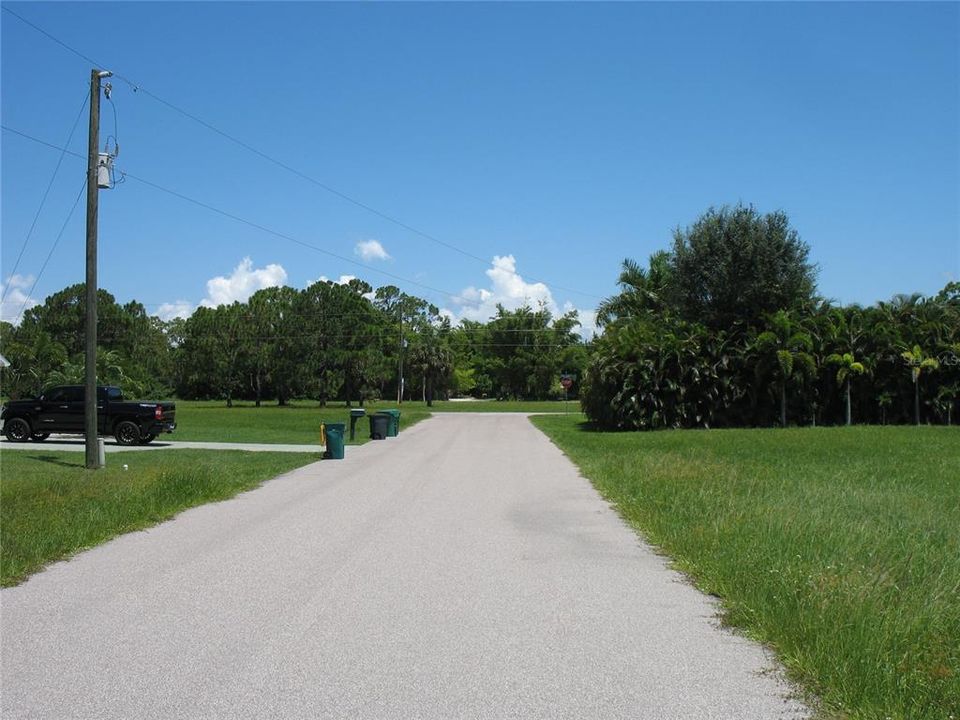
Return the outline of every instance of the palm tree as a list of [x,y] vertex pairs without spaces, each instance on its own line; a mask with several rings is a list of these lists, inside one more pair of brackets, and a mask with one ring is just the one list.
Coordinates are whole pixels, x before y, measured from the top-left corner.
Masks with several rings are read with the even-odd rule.
[[893,395],[888,392],[882,392],[877,398],[881,413],[881,424],[886,425],[886,414],[887,408],[891,406],[893,401]]
[[664,299],[663,297],[669,273],[669,252],[660,251],[650,256],[648,270],[634,260],[628,258],[623,261],[621,271],[617,282],[621,289],[620,293],[603,300],[597,308],[597,323],[601,326],[606,326],[618,319],[626,318],[662,308]]
[[941,386],[935,399],[935,403],[940,413],[946,416],[946,421],[948,426],[952,426],[952,412],[953,406],[960,395],[960,383],[953,383],[955,384]]
[[855,361],[853,353],[845,353],[841,355],[834,353],[826,358],[827,363],[833,365],[839,365],[836,377],[838,386],[845,386],[846,416],[846,425],[851,426],[851,410],[850,381],[851,375],[861,375],[865,372],[865,368],[863,364]]
[[934,358],[927,356],[918,345],[914,345],[912,350],[906,350],[901,353],[901,356],[907,364],[911,371],[911,374],[915,389],[915,421],[916,425],[920,426],[919,383],[919,379],[923,369],[936,370],[939,366],[939,362]]
[[420,371],[423,382],[423,397],[428,408],[433,406],[435,382],[444,380],[454,371],[453,356],[449,348],[436,342],[428,342],[414,347],[411,351],[409,357],[410,366]]
[[787,405],[786,386],[793,377],[814,374],[816,370],[816,364],[811,354],[813,346],[810,336],[806,332],[795,330],[798,326],[785,311],[781,310],[769,318],[768,322],[771,329],[759,334],[754,345],[769,361],[775,360],[774,366],[780,382],[780,419],[782,427],[786,427],[787,420],[786,409]]

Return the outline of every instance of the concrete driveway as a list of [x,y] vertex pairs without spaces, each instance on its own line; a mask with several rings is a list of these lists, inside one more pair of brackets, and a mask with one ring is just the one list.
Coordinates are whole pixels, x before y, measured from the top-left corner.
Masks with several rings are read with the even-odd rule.
[[522,416],[449,415],[427,419],[393,439],[347,448],[347,459],[310,464],[229,501],[193,509],[154,529],[125,536],[45,571],[19,587],[2,591],[2,717],[17,718],[675,718],[740,720],[805,717],[764,649],[717,626],[713,604],[640,542],[562,454]]

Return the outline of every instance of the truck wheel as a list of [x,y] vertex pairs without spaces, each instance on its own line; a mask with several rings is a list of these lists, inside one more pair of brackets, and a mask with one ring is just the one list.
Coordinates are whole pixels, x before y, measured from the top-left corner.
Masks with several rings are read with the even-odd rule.
[[140,444],[145,445],[150,443],[156,438],[156,434],[147,434],[142,436],[140,440]]
[[50,433],[37,432],[32,434],[30,439],[35,442],[42,442],[49,438]]
[[114,434],[116,439],[119,444],[127,446],[138,444],[141,440],[140,431],[137,425],[131,421],[122,421],[116,425]]
[[30,439],[32,432],[29,423],[25,420],[21,418],[13,418],[6,421],[4,425],[4,433],[8,440],[12,442],[25,442]]

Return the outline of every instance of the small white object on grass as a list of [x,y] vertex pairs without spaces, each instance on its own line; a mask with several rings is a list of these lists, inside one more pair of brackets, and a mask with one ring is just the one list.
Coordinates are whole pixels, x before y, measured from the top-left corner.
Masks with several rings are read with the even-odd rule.
[[128,465],[124,463],[122,467],[124,471],[128,470]]

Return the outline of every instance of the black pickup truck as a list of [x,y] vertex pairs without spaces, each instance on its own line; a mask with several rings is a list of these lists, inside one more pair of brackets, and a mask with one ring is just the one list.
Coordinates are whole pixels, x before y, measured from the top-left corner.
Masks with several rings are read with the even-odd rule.
[[[85,387],[77,385],[51,387],[36,399],[8,401],[2,409],[3,431],[8,440],[15,442],[45,441],[51,433],[72,433],[83,434],[85,430]],[[98,435],[114,435],[120,445],[148,444],[160,433],[171,433],[176,427],[174,402],[125,401],[121,389],[114,386],[98,386]]]

